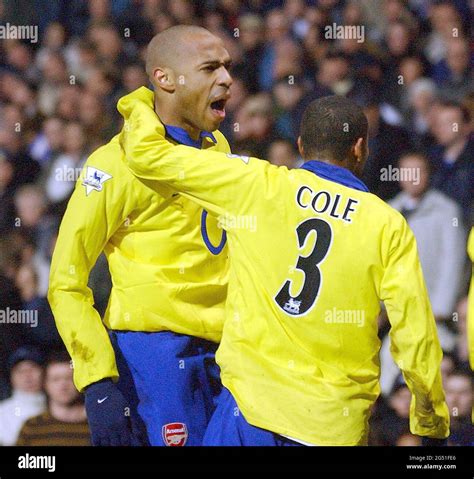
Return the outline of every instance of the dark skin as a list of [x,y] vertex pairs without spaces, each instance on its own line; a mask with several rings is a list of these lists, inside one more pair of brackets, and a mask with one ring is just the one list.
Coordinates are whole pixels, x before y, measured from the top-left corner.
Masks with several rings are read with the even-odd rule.
[[229,89],[232,83],[232,79],[229,73],[231,59],[221,40],[203,28],[188,26],[178,26],[160,33],[150,42],[147,53],[147,70],[155,89],[155,112],[165,124],[181,127],[186,130],[192,139],[197,140],[202,130],[211,132],[217,129],[225,117],[225,104],[230,96]]
[[327,153],[310,151],[306,152],[302,143],[301,137],[298,137],[297,141],[298,149],[302,158],[306,161],[317,159],[319,161],[348,169],[350,171],[358,177],[360,177],[369,154],[367,138],[358,138],[356,142],[352,146],[349,153],[343,161],[332,158]]

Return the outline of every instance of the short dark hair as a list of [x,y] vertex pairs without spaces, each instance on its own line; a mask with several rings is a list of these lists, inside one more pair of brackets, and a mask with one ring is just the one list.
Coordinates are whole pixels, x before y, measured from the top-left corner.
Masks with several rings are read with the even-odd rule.
[[326,96],[313,101],[307,107],[303,115],[300,134],[303,147],[305,151],[305,156],[318,156],[343,161],[349,153],[351,148],[359,138],[367,139],[368,121],[361,108],[353,101],[341,96]]
[[56,349],[49,353],[49,354],[46,361],[46,368],[51,365],[53,364],[60,363],[69,363],[70,365],[71,359],[71,358],[66,350],[60,349]]
[[416,150],[409,150],[403,151],[397,161],[397,165],[400,167],[401,163],[408,157],[415,157],[423,161],[428,171],[431,172],[432,170],[432,166],[427,154],[423,151],[419,149],[414,149]]

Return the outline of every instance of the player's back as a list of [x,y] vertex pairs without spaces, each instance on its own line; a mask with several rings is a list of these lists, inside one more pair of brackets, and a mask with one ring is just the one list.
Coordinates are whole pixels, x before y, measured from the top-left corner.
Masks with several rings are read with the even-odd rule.
[[[439,367],[442,355],[412,232],[400,214],[369,193],[365,185],[345,168],[317,161],[308,161],[302,169],[289,171],[256,158],[199,151],[168,143],[152,109],[138,102],[125,117],[128,125],[123,138],[128,166],[137,176],[169,184],[207,208],[227,230],[230,258],[230,275],[223,336],[217,355],[223,384],[229,389],[244,417],[251,425],[305,442],[322,445],[365,445],[370,409],[379,392],[379,372],[377,322],[380,300],[385,303],[391,325],[392,354],[402,370],[413,397],[410,414],[411,432],[423,436],[443,438],[448,434],[449,416],[442,389]],[[313,137],[321,116],[311,116],[309,136]],[[328,140],[325,128],[319,134]]]
[[[257,176],[258,184],[251,190],[252,194],[239,211],[239,218],[227,218],[231,251],[240,251],[232,259],[235,275],[230,275],[228,313],[218,360],[221,366],[223,383],[231,390],[248,421],[257,426],[316,444],[364,444],[369,409],[379,393],[379,346],[377,318],[381,299],[391,295],[389,278],[385,277],[392,248],[408,231],[402,216],[374,195],[362,190],[363,185],[347,171],[350,186],[324,179],[310,171],[269,167],[264,175]],[[417,252],[413,242],[412,256]],[[300,428],[290,429],[300,423]]]

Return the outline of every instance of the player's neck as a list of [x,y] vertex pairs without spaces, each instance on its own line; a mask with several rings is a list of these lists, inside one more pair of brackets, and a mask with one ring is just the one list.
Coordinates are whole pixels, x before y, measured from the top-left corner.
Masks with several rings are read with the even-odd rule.
[[349,170],[350,170],[346,161],[342,162],[340,161],[322,157],[316,156],[317,157],[313,157],[306,160],[304,161],[309,161],[314,160],[330,165],[335,166]]
[[187,132],[191,139],[196,140],[200,138],[201,131],[192,125],[191,125],[184,119],[177,115],[175,109],[167,108],[164,104],[159,105],[155,101],[155,111],[162,123],[166,125],[179,127],[183,129]]

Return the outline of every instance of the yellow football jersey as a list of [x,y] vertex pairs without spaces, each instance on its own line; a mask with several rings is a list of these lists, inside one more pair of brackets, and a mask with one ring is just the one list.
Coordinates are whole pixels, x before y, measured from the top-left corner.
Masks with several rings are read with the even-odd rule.
[[[122,158],[123,153],[117,136],[93,153],[86,162],[62,221],[51,267],[49,299],[59,331],[74,362],[74,377],[77,388],[81,390],[89,384],[106,377],[118,378],[114,354],[107,332],[98,313],[94,308],[93,294],[87,285],[90,271],[100,253],[104,251],[108,261],[113,284],[108,306],[103,322],[107,328],[114,330],[149,331],[168,330],[219,342],[221,337],[228,277],[228,252],[225,237],[215,218],[208,216],[202,207],[177,193],[167,185],[138,179],[130,173]],[[202,148],[229,152],[228,143],[221,133],[214,132],[215,143],[209,136],[202,139]],[[153,109],[153,93],[144,87],[121,99],[124,104],[131,98],[140,99]]]
[[347,170],[319,162],[309,162],[304,169],[289,170],[258,159],[174,146],[163,139],[163,129],[147,105],[139,101],[120,111],[127,121],[121,137],[127,163],[135,175],[169,185],[205,207],[227,230],[231,264],[224,330],[217,356],[223,384],[229,389],[246,419],[250,424],[302,441],[318,445],[359,445],[366,444],[370,411],[379,393],[379,341],[377,319],[383,300],[390,318],[392,352],[413,394],[410,419],[411,431],[419,435],[443,438],[449,435],[449,415],[443,392],[440,370],[442,353],[420,265],[414,236],[403,217],[376,196],[364,191],[365,186]]

